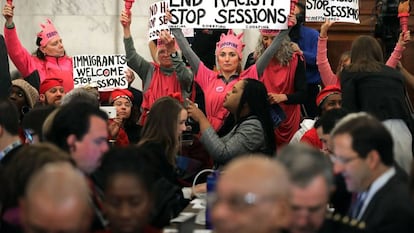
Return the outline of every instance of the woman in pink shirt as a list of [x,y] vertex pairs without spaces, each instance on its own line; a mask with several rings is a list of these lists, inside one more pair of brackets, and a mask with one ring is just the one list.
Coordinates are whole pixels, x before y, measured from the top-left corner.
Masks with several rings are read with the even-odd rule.
[[[288,34],[287,30],[282,31],[277,38],[269,47],[257,61],[256,64],[243,71],[241,66],[242,56],[242,52],[245,45],[242,41],[243,34],[236,35],[231,29],[227,34],[222,34],[220,40],[217,44],[215,53],[218,66],[218,70],[211,70],[207,68],[191,48],[185,37],[180,29],[173,29],[172,31],[181,50],[188,61],[194,74],[194,81],[196,81],[204,92],[205,100],[205,107],[206,115],[214,130],[218,131],[221,127],[225,118],[229,112],[222,106],[227,92],[231,91],[235,83],[240,80],[246,78],[258,79],[263,73],[268,64],[272,58],[272,56],[280,45],[283,38]],[[295,20],[295,16],[289,16],[289,20]]]
[[49,19],[45,24],[41,24],[42,30],[37,35],[36,44],[38,47],[34,56],[24,48],[20,42],[13,20],[14,12],[14,6],[10,3],[6,3],[3,9],[3,15],[6,20],[4,31],[4,35],[8,53],[14,64],[23,77],[27,77],[35,71],[38,71],[41,83],[42,81],[49,77],[62,79],[65,92],[68,92],[73,89],[74,85],[73,76],[72,59],[66,55],[62,41],[56,29]]

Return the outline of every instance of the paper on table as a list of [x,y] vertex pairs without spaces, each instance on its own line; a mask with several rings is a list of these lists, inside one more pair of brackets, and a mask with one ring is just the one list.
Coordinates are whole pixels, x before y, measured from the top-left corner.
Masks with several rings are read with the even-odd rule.
[[183,212],[181,213],[177,217],[170,220],[171,223],[181,223],[186,221],[197,214],[189,212]]
[[203,209],[199,211],[195,219],[195,223],[201,225],[205,225],[206,220],[205,215],[206,215],[206,211],[207,210]]
[[205,209],[206,207],[206,200],[204,199],[197,198],[191,201],[192,207],[194,209]]

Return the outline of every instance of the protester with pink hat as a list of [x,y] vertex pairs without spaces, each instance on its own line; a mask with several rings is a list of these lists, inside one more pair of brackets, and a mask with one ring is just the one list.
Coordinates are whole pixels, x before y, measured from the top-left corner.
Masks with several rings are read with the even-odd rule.
[[3,9],[3,15],[6,20],[4,31],[4,35],[8,53],[11,59],[23,77],[27,77],[35,71],[38,71],[41,83],[47,78],[51,76],[50,71],[57,75],[57,77],[63,79],[63,86],[66,91],[73,89],[74,85],[73,80],[72,59],[66,55],[61,37],[52,23],[49,19],[43,24],[41,24],[41,30],[37,35],[36,44],[38,47],[35,55],[33,55],[23,47],[18,37],[13,19],[15,6],[7,2]]
[[[223,106],[224,99],[227,92],[231,91],[235,83],[241,79],[248,78],[258,79],[262,74],[265,68],[271,59],[272,56],[280,43],[273,43],[265,53],[263,57],[257,61],[257,64],[246,70],[242,71],[241,61],[243,57],[242,52],[245,45],[242,40],[243,33],[237,35],[230,29],[227,34],[222,34],[219,41],[216,46],[216,58],[218,71],[208,69],[194,52],[191,48],[180,29],[171,29],[183,54],[187,59],[195,76],[194,79],[199,85],[204,92],[205,100],[205,110],[207,118],[214,130],[218,131],[223,125],[225,119],[229,113]],[[281,39],[288,33],[282,31]]]

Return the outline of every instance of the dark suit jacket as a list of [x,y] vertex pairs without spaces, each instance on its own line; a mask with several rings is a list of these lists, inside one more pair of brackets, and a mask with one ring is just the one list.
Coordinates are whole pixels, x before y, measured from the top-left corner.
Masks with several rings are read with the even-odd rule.
[[8,55],[3,35],[0,35],[0,99],[7,98],[9,97],[9,90],[11,86],[11,79],[9,69],[9,64]]
[[364,212],[362,217],[360,220],[366,222],[366,228],[368,232],[383,233],[410,233],[414,231],[414,204],[409,194],[408,183],[401,178],[397,173],[374,195]]

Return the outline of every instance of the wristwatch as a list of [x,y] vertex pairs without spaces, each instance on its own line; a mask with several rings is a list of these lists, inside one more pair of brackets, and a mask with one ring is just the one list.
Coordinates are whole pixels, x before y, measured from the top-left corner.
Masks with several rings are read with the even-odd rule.
[[172,52],[170,56],[172,57],[170,58],[177,58],[178,56],[178,54],[176,50],[173,54]]

